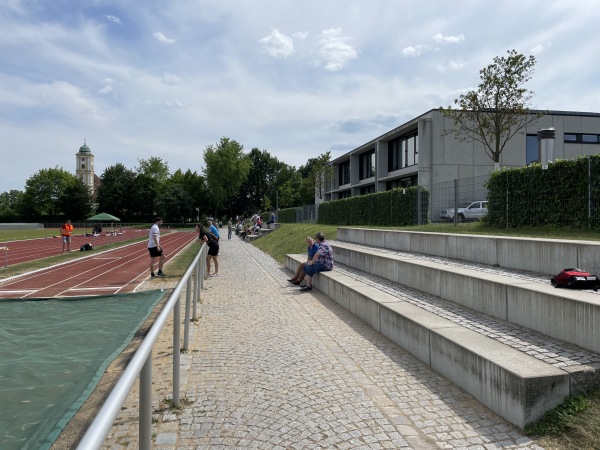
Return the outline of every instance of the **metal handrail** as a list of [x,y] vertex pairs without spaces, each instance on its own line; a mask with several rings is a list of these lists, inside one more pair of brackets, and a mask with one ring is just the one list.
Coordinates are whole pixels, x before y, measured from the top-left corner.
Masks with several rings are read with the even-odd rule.
[[180,281],[149,331],[95,418],[77,446],[77,450],[96,450],[100,449],[124,403],[136,379],[140,375],[140,385],[139,442],[141,450],[150,450],[152,443],[152,350],[172,311],[174,312],[173,327],[173,403],[175,407],[179,406],[180,365],[179,360],[181,350],[180,339],[180,296],[185,285],[186,289],[186,298],[185,331],[184,344],[187,349],[190,315],[189,310],[192,297],[191,283],[193,275],[195,279],[193,294],[193,319],[196,319],[196,304],[199,299],[200,290],[204,283],[205,257],[208,249],[204,243]]

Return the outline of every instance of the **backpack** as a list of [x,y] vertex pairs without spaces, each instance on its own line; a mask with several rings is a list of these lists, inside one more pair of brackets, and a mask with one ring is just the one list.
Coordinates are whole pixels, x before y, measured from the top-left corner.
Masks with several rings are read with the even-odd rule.
[[591,289],[598,290],[600,283],[598,277],[589,273],[576,268],[565,268],[559,273],[551,278],[551,283],[554,287],[561,288],[561,287],[573,289]]

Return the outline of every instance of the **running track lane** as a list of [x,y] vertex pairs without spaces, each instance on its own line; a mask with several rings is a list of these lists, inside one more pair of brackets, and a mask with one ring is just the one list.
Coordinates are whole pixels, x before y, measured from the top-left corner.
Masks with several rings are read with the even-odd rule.
[[[80,296],[124,293],[133,292],[138,285],[150,276],[148,267],[150,259],[147,248],[147,241],[144,241],[59,265],[29,274],[12,278],[0,283],[0,298],[42,298]],[[176,232],[161,236],[161,243],[164,248],[167,262],[189,244],[198,237],[194,232]],[[163,269],[168,275],[168,266]]]
[[[0,247],[8,247],[7,258],[6,264],[9,266],[20,263],[58,255],[62,253],[62,238],[41,238],[4,242],[0,242]],[[103,234],[97,237],[89,236],[84,236],[81,234],[73,234],[70,247],[72,252],[75,251],[79,252],[80,247],[84,244],[89,242],[96,248],[125,240],[132,239],[142,236],[147,237],[148,233],[148,229],[128,229],[123,230],[121,234],[107,236]],[[5,263],[5,254],[3,249],[0,253],[0,267],[4,267]],[[49,230],[55,235],[59,235],[61,230]],[[166,235],[168,229],[161,229],[163,235]]]

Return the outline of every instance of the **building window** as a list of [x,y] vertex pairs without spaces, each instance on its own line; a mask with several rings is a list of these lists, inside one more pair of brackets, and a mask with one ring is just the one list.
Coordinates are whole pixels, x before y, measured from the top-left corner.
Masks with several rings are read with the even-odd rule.
[[539,163],[540,161],[539,147],[539,143],[537,135],[526,135],[526,165],[534,163]]
[[360,180],[368,178],[375,176],[375,150],[373,149],[364,153],[359,156],[359,178]]
[[339,186],[341,186],[350,183],[350,161],[347,161],[342,163],[338,165],[339,176]]
[[596,134],[582,133],[564,133],[564,143],[573,143],[594,144],[600,144],[600,135]]
[[391,190],[397,188],[405,188],[413,186],[418,186],[418,175],[412,175],[414,176],[406,177],[401,179],[391,180],[386,183],[386,190]]
[[368,185],[370,186],[365,186],[360,188],[360,195],[363,195],[375,193],[375,186],[373,185]]
[[388,172],[399,170],[401,167],[401,160],[402,162],[401,153],[401,139],[394,139],[388,143]]
[[347,191],[343,191],[339,192],[338,197],[340,199],[350,198],[351,196],[351,191],[349,190],[345,190]]
[[406,167],[417,165],[419,161],[418,156],[418,136],[417,132],[411,132],[411,133],[389,141],[388,146],[388,172],[394,171]]

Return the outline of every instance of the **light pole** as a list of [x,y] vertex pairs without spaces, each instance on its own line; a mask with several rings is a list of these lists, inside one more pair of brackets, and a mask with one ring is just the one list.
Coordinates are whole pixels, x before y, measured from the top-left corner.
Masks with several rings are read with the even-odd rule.
[[196,207],[197,215],[197,223],[199,223],[199,207]]

